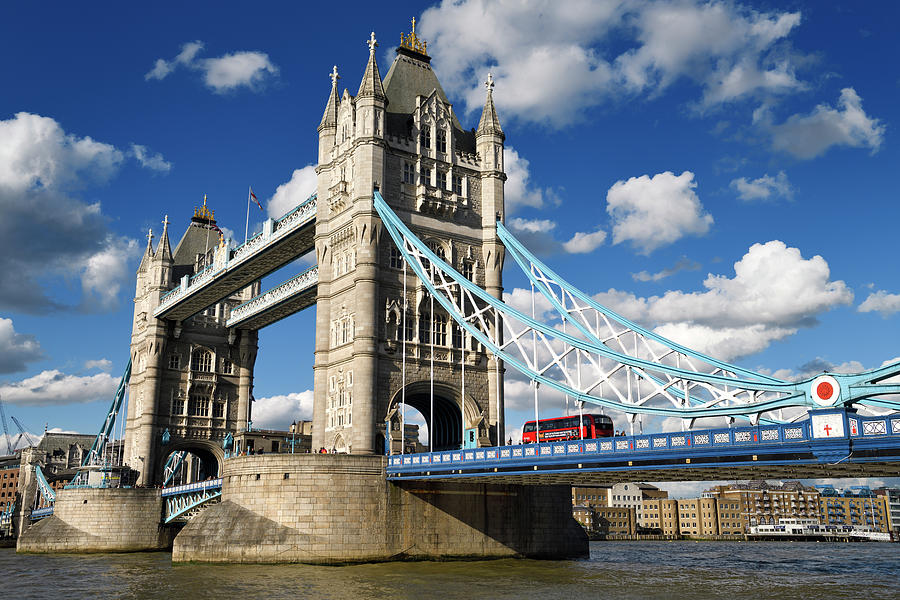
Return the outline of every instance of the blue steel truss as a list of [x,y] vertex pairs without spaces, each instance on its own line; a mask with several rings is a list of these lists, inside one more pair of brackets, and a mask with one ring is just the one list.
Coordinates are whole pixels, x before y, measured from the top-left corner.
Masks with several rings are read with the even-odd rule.
[[524,248],[499,222],[498,236],[537,291],[551,305],[562,322],[560,327],[545,324],[488,294],[441,259],[404,224],[376,190],[373,203],[383,223],[408,264],[442,308],[474,338],[501,359],[539,385],[545,385],[579,401],[621,411],[633,420],[637,414],[648,414],[683,418],[692,426],[697,418],[712,417],[750,418],[751,423],[790,422],[803,418],[809,408],[858,404],[900,410],[900,385],[883,381],[900,373],[900,362],[859,374],[828,374],[799,382],[785,381],[720,361],[675,343],[637,325],[606,308],[566,282]]
[[169,523],[176,520],[185,520],[196,509],[221,497],[222,493],[222,478],[172,487],[162,489],[161,496],[166,500],[164,522]]
[[169,486],[182,467],[188,451],[178,451],[173,453],[168,458],[164,470],[164,478],[163,487]]
[[54,491],[44,475],[39,465],[35,465],[35,473],[38,491],[47,503],[54,503],[56,499],[56,495]]

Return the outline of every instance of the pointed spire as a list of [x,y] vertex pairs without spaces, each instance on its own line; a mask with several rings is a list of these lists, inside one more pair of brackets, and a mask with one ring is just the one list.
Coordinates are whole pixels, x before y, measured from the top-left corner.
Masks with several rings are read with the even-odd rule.
[[155,257],[164,260],[172,260],[173,255],[171,249],[167,231],[168,225],[169,223],[167,214],[162,222],[164,226],[159,243],[156,250]]
[[138,270],[138,272],[146,271],[148,264],[154,257],[154,253],[152,243],[154,236],[151,228],[150,228],[147,235],[148,243],[140,264]]
[[485,104],[476,134],[479,136],[484,135],[496,135],[505,140],[505,135],[502,130],[492,97],[492,92],[494,85],[492,73],[489,72],[485,85],[487,89],[487,95]]
[[373,97],[383,99],[385,98],[385,93],[375,57],[375,49],[378,45],[374,32],[372,32],[369,40],[366,42],[369,47],[369,58],[365,72],[358,92],[357,97]]
[[337,126],[337,119],[339,99],[337,89],[337,82],[340,77],[336,65],[335,65],[332,72],[329,75],[332,81],[332,86],[329,98],[320,124],[318,128],[319,131],[329,127],[333,128]]

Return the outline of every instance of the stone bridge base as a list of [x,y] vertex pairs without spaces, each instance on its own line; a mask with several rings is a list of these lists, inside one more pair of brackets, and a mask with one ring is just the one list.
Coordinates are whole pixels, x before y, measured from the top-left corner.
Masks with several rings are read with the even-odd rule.
[[414,559],[518,557],[560,558],[586,556],[589,544],[583,530],[572,517],[570,487],[407,482],[395,484],[384,479],[384,456],[299,454],[237,457],[225,461],[222,502],[204,509],[183,528],[173,543],[174,562],[319,563],[340,563]]
[[18,552],[62,553],[124,552],[163,550],[171,548],[176,529],[161,526],[163,503],[158,489],[70,489],[58,491],[53,515],[26,527],[19,536],[17,546]]

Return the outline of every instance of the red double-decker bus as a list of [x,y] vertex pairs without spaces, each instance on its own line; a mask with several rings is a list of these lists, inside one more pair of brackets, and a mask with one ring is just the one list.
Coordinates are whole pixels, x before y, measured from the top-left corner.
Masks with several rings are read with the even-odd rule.
[[[561,440],[588,439],[603,437],[612,437],[614,433],[612,420],[609,416],[593,414],[582,414],[581,432],[579,428],[579,416],[561,417],[540,420],[538,431],[540,442],[548,442]],[[529,421],[524,424],[522,439],[523,443],[536,443],[535,421]]]

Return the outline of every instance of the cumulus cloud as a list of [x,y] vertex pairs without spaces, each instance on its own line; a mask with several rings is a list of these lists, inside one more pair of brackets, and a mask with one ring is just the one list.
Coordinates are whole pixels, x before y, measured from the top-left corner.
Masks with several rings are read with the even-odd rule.
[[800,22],[800,13],[778,12],[764,13],[729,2],[612,2],[596,0],[573,0],[565,3],[543,0],[525,3],[491,2],[484,0],[447,0],[423,12],[418,31],[428,42],[446,90],[462,98],[469,112],[482,109],[485,94],[472,75],[493,72],[497,86],[494,99],[503,113],[521,120],[563,126],[581,119],[589,108],[619,98],[657,95],[679,80],[689,81],[700,90],[699,104],[707,107],[752,96],[781,94],[804,87],[795,74],[796,57],[786,46],[786,39]]
[[655,273],[650,273],[646,270],[631,274],[635,281],[649,282],[651,281],[656,282],[671,276],[681,271],[695,271],[700,269],[701,265],[694,261],[690,260],[686,257],[682,257],[671,267],[667,268]]
[[243,86],[254,90],[259,88],[264,82],[278,74],[278,69],[270,60],[267,54],[259,51],[241,51],[229,53],[217,58],[202,59],[197,56],[204,49],[204,44],[198,40],[184,44],[180,53],[172,60],[157,59],[153,67],[145,76],[145,80],[162,80],[180,66],[202,73],[205,84],[216,93],[224,93]]
[[547,219],[528,219],[517,217],[510,219],[507,223],[508,227],[525,246],[532,252],[538,255],[548,255],[558,252],[561,244],[553,237],[553,231],[557,225],[554,221]]
[[612,222],[613,244],[629,241],[645,255],[664,245],[670,244],[687,235],[703,235],[708,231],[714,218],[705,212],[695,191],[696,185],[693,172],[687,171],[678,176],[668,171],[650,177],[646,175],[616,182],[607,193],[607,210]]
[[278,395],[257,399],[252,405],[252,418],[254,427],[283,430],[287,430],[292,422],[299,420],[311,420],[313,407],[313,390],[308,390],[301,392],[295,392],[284,395]]
[[555,192],[548,188],[542,188],[532,183],[530,171],[530,162],[519,154],[512,146],[504,148],[504,163],[507,180],[504,186],[504,199],[506,214],[513,214],[523,207],[542,208],[547,204],[558,205],[559,201]]
[[703,283],[705,291],[687,292],[672,290],[661,296],[639,297],[627,292],[612,289],[594,296],[597,301],[628,318],[646,326],[655,327],[657,332],[691,348],[727,360],[749,355],[761,350],[773,342],[794,334],[799,328],[815,326],[818,315],[838,306],[850,304],[854,296],[843,281],[831,281],[828,263],[819,255],[804,260],[798,248],[787,247],[782,241],[775,240],[762,244],[754,244],[734,267],[735,275],[731,277],[709,274]]
[[115,304],[115,296],[124,280],[130,278],[125,263],[137,253],[135,242],[110,234],[99,203],[84,203],[71,195],[92,183],[104,183],[116,173],[124,158],[124,153],[111,145],[66,133],[54,119],[22,112],[7,120],[0,120],[0,211],[4,217],[0,222],[0,308],[34,314],[67,307],[48,296],[43,286],[56,279],[70,277],[76,264],[75,274],[80,277],[84,294],[82,307],[109,309]]
[[756,120],[772,135],[772,145],[775,150],[786,152],[800,159],[810,159],[825,153],[829,149],[836,146],[867,147],[874,153],[878,151],[882,142],[886,127],[879,119],[869,117],[862,108],[862,100],[853,88],[844,88],[841,92],[837,108],[822,103],[807,115],[793,115],[782,124],[774,124],[768,110],[757,111]]
[[289,211],[309,198],[317,189],[317,177],[314,165],[308,165],[294,171],[289,181],[278,186],[275,193],[266,205],[268,216],[272,218],[279,218]]
[[6,403],[27,406],[49,406],[86,403],[102,400],[107,400],[114,394],[118,384],[118,380],[106,373],[84,376],[67,375],[57,370],[45,370],[38,374],[20,381],[0,384],[0,395]]
[[562,244],[564,250],[569,253],[590,253],[598,247],[603,244],[607,236],[605,231],[599,229],[590,233],[578,232],[568,241]]
[[172,163],[165,160],[160,153],[154,153],[145,146],[133,143],[131,147],[132,154],[141,166],[152,170],[164,173],[168,173],[172,167]]
[[107,359],[103,358],[102,359],[92,360],[85,361],[84,368],[88,370],[96,369],[107,372],[111,370],[112,366],[112,362]]
[[0,373],[12,373],[26,370],[27,363],[39,360],[44,357],[43,352],[37,340],[31,335],[17,333],[14,329],[13,320],[0,317]]
[[759,178],[754,180],[749,180],[744,177],[738,178],[731,181],[731,187],[737,191],[740,199],[745,201],[762,200],[775,200],[779,198],[790,200],[793,198],[793,189],[784,171],[780,171],[775,177],[770,176],[766,174]]
[[884,319],[897,312],[900,312],[900,294],[893,294],[880,290],[870,294],[858,307],[858,312],[879,312]]

